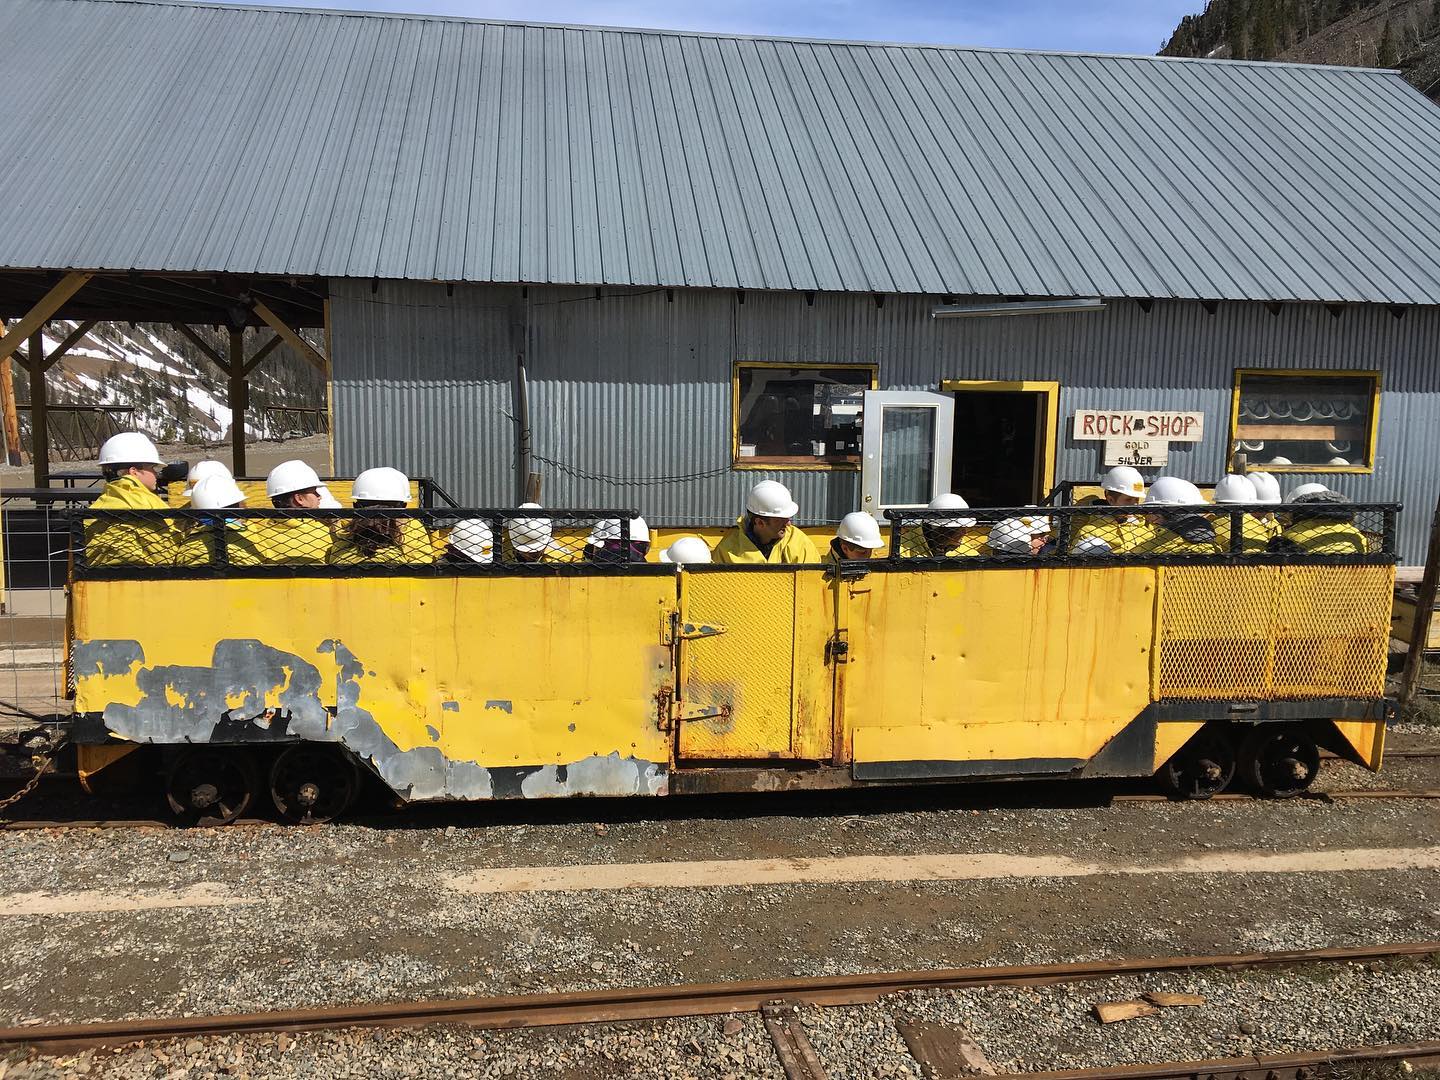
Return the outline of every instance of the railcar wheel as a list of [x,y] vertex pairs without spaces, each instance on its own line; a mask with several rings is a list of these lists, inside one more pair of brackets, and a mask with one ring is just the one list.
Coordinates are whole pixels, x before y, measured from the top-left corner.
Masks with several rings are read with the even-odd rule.
[[286,748],[276,759],[270,773],[271,794],[277,811],[288,821],[298,824],[314,824],[332,821],[346,811],[354,801],[359,789],[359,774],[352,760],[338,748],[310,745],[297,745]]
[[1243,740],[1239,752],[1239,771],[1246,784],[1259,794],[1273,798],[1288,798],[1298,795],[1307,789],[1316,777],[1319,767],[1319,750],[1316,744],[1300,726],[1275,724],[1258,726]]
[[196,747],[185,750],[173,760],[166,772],[165,789],[168,805],[175,815],[188,824],[207,826],[226,825],[240,817],[252,804],[258,785],[258,776],[252,757],[247,750],[232,748]]
[[1231,743],[1222,730],[1207,728],[1198,733],[1168,760],[1160,772],[1162,783],[1171,794],[1178,798],[1203,800],[1221,792],[1229,785],[1236,771],[1236,755]]

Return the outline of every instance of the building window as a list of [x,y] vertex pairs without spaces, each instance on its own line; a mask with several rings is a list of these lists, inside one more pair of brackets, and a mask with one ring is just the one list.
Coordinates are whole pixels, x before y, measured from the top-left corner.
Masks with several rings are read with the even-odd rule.
[[1379,400],[1379,372],[1329,372],[1308,371],[1238,370],[1235,379],[1233,439],[1236,449],[1246,454],[1249,467],[1276,472],[1372,472]]
[[798,366],[770,363],[736,363],[734,371],[734,459],[738,468],[858,468],[861,458],[863,392],[876,387],[877,369],[874,365],[850,364]]

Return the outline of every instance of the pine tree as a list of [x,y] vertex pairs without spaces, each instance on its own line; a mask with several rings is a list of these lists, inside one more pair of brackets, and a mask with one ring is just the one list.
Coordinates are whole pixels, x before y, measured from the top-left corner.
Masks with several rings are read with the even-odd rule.
[[1375,66],[1382,68],[1390,68],[1394,67],[1398,58],[1391,21],[1387,18],[1383,31],[1376,50]]
[[1231,58],[1236,59],[1248,59],[1247,40],[1247,12],[1242,0],[1230,0],[1225,13],[1226,40],[1228,42]]

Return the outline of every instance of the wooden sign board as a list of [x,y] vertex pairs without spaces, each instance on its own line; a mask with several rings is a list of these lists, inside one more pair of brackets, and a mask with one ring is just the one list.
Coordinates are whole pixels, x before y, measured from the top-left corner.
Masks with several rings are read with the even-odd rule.
[[1203,440],[1204,412],[1127,410],[1077,410],[1074,417],[1073,436],[1074,440],[1119,440],[1142,439],[1175,442],[1199,442]]
[[1126,465],[1137,468],[1165,467],[1168,463],[1169,441],[1137,438],[1117,438],[1105,440],[1103,462],[1105,466]]

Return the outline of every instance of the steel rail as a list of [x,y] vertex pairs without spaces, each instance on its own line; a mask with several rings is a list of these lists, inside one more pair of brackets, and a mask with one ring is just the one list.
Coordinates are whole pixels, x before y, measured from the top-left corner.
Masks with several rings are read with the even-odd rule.
[[155,1040],[364,1027],[400,1027],[450,1023],[482,1028],[510,1028],[673,1018],[753,1011],[776,1001],[814,1005],[849,1005],[871,1003],[888,994],[912,990],[1055,984],[1135,974],[1212,969],[1292,966],[1310,963],[1346,963],[1440,954],[1440,941],[1422,941],[1355,947],[1012,966],[998,966],[730,982],[381,1004],[92,1023],[0,1028],[0,1046],[22,1045],[53,1053]]
[[1260,1056],[1133,1065],[1107,1066],[1085,1069],[1004,1074],[987,1080],[1242,1080],[1304,1080],[1315,1075],[1343,1070],[1345,1066],[1390,1061],[1428,1066],[1440,1064],[1440,1041],[1408,1043]]

